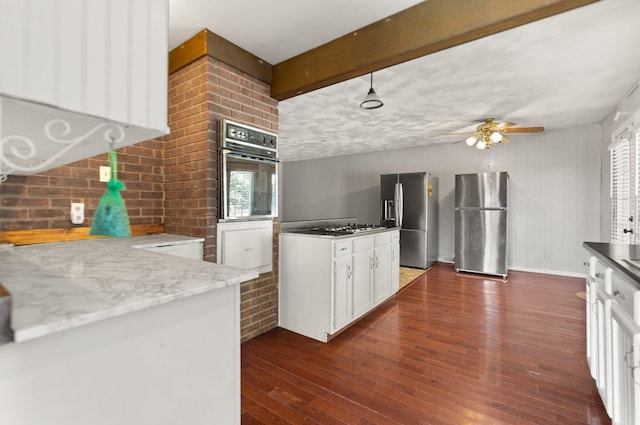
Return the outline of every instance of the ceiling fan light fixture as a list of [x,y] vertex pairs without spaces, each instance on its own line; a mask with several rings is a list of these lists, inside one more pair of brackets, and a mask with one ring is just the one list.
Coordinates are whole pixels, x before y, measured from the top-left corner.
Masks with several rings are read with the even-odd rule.
[[466,139],[465,142],[468,146],[472,146],[477,142],[478,138],[478,136],[474,134]]
[[499,143],[502,141],[503,137],[503,136],[500,132],[496,131],[495,130],[492,134],[491,132],[491,141],[495,143]]
[[487,147],[487,143],[483,140],[481,140],[476,144],[476,148],[480,150],[482,150],[486,148]]
[[382,107],[383,103],[373,88],[373,73],[371,73],[371,86],[366,96],[362,102],[361,101],[360,107],[364,109],[376,109]]

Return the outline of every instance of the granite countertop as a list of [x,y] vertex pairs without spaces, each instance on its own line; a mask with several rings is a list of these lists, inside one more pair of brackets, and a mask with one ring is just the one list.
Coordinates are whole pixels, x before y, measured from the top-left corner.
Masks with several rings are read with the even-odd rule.
[[583,245],[588,251],[594,254],[608,266],[619,273],[626,277],[640,289],[640,245],[618,244],[591,242],[584,242]]
[[202,239],[163,234],[125,238],[111,238],[8,247],[0,249],[0,282],[11,294],[11,322],[15,342],[21,342],[85,324],[125,314],[134,311],[236,284],[258,277],[257,272],[242,270],[209,262],[195,260],[144,250],[151,247],[202,241]]

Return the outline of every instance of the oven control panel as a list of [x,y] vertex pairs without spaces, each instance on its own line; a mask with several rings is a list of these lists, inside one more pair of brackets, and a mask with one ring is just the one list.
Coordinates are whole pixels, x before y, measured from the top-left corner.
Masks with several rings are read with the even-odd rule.
[[277,135],[255,128],[237,123],[227,120],[223,120],[223,133],[224,137],[223,146],[228,147],[228,142],[238,142],[253,147],[259,147],[271,150],[277,150]]

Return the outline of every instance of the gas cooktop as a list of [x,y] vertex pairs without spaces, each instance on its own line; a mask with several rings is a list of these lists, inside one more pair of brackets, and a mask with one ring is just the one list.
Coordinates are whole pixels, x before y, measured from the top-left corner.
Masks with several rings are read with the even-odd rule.
[[295,233],[312,234],[330,236],[336,236],[357,234],[369,231],[382,229],[386,227],[384,226],[369,224],[358,225],[354,224],[349,224],[342,226],[320,227],[316,227],[294,230]]

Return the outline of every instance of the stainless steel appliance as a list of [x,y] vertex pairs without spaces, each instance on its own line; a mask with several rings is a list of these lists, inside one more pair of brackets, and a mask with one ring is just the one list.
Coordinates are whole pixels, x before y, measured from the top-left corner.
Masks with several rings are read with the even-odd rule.
[[455,176],[455,270],[495,275],[506,277],[508,272],[507,267],[507,215],[508,176],[507,172],[486,172],[475,174],[461,174]]
[[277,216],[277,135],[245,125],[228,120],[221,120],[221,175],[220,220],[247,220],[273,217]]
[[404,266],[424,269],[430,267],[437,261],[438,241],[437,178],[426,172],[418,172],[414,173],[388,174],[380,176],[381,224],[387,227],[400,227],[400,265]]

